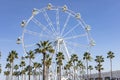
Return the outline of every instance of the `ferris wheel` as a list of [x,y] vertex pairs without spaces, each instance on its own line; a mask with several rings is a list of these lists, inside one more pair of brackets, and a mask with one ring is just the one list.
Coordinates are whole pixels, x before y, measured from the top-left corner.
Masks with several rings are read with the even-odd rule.
[[25,53],[29,51],[27,50],[31,50],[34,49],[36,45],[39,41],[48,40],[51,42],[55,50],[55,53],[59,52],[63,52],[67,60],[68,59],[70,58],[70,53],[72,53],[77,49],[81,50],[84,46],[84,48],[88,48],[95,45],[94,41],[93,40],[90,35],[89,31],[91,30],[90,26],[85,23],[82,18],[80,14],[81,13],[76,13],[68,8],[66,5],[62,6],[63,7],[57,6],[53,6],[53,5],[49,3],[46,7],[39,9],[34,8],[32,12],[32,13],[31,17],[27,20],[23,20],[21,24],[22,28],[23,28],[23,32],[21,37],[19,38],[17,43],[22,42],[22,45]]

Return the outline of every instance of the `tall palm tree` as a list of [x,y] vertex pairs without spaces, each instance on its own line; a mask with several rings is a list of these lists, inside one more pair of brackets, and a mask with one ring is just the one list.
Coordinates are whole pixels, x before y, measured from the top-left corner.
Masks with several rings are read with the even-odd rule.
[[30,50],[27,54],[28,55],[24,57],[28,59],[29,59],[29,65],[26,67],[28,67],[28,71],[29,79],[30,80],[31,70],[32,72],[31,68],[32,70],[31,65],[32,58],[33,60],[35,57],[34,52]]
[[58,72],[59,70],[58,74],[59,74],[58,80],[61,80],[61,67],[63,64],[64,56],[62,52],[58,52],[58,54],[56,54],[56,58],[58,67]]
[[96,56],[96,57],[95,61],[99,64],[96,66],[95,67],[97,71],[98,69],[99,75],[99,80],[101,80],[101,70],[103,70],[102,65],[101,63],[105,61],[104,60],[103,56]]
[[88,68],[90,70],[89,79],[91,80],[91,71],[93,70],[93,66],[91,65],[89,65]]
[[18,58],[18,53],[14,50],[11,51],[11,53],[10,51],[7,59],[8,63],[9,61],[11,65],[11,71],[10,72],[11,78],[9,79],[13,80],[12,77],[13,79],[12,75],[13,73],[14,61],[14,60]]
[[73,63],[74,75],[74,80],[75,80],[75,70],[77,63],[76,63],[78,60],[78,56],[76,54],[72,54],[71,57],[71,59],[70,59]]
[[83,57],[83,61],[84,59],[86,61],[86,65],[87,75],[87,80],[88,80],[89,76],[88,78],[88,62],[91,61],[92,58],[90,53],[89,52],[85,52]]
[[110,50],[107,54],[107,58],[111,59],[110,60],[110,68],[111,78],[111,80],[113,76],[112,75],[112,59],[115,57],[113,52],[111,51]]
[[52,53],[54,53],[54,50],[52,46],[51,42],[47,41],[40,41],[40,42],[36,44],[38,48],[35,49],[35,52],[38,53],[42,53],[43,55],[43,80],[46,80],[46,67],[45,63],[46,57],[47,52]]

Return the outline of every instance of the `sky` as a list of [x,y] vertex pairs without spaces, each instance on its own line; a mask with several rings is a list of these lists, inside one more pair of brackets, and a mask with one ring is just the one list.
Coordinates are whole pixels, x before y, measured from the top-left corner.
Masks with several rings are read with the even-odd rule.
[[[2,59],[1,57],[0,63],[2,63],[2,68],[4,68],[6,61],[7,56],[11,50],[16,50],[19,54],[19,55],[23,54],[23,49],[21,45],[17,45],[16,43],[16,39],[22,34],[22,29],[20,25],[21,21],[25,19],[28,19],[31,15],[31,11],[34,9],[32,8],[36,8],[40,9],[46,6],[47,6],[48,3],[51,3],[52,5],[59,6],[67,5],[68,8],[73,11],[76,12],[80,13],[85,22],[90,25],[92,30],[90,32],[93,39],[95,40],[96,44],[95,46],[91,48],[91,52],[90,52],[94,59],[96,55],[100,55],[104,56],[105,60],[104,64],[103,62],[104,72],[110,70],[109,65],[109,61],[110,60],[106,59],[107,53],[109,51],[111,51],[115,53],[115,57],[113,60],[113,70],[120,70],[120,63],[117,61],[120,61],[120,54],[119,56],[120,50],[120,36],[119,38],[120,30],[120,1],[118,0],[0,0],[0,50],[2,54]],[[96,63],[94,62],[90,62],[91,64],[96,65]],[[93,71],[96,72],[96,70]]]

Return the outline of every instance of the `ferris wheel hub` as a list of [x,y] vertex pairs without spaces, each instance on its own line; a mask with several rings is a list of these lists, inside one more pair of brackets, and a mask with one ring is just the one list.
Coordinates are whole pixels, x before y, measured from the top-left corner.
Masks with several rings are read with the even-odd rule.
[[55,42],[57,43],[55,44],[63,44],[63,40],[64,42],[63,38],[59,37],[58,37]]
[[63,39],[61,38],[59,38],[58,41],[59,44],[63,44]]

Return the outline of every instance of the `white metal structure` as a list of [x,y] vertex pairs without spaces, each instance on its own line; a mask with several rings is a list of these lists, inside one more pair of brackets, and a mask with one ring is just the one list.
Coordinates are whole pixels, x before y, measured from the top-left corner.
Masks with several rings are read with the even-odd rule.
[[[21,24],[23,31],[22,36],[17,39],[17,44],[22,43],[23,49],[24,49],[24,53],[26,53],[30,50],[34,50],[36,47],[36,43],[40,42],[38,41],[48,40],[52,43],[55,50],[55,53],[62,52],[63,52],[64,55],[66,60],[68,61],[70,58],[70,53],[73,53],[80,52],[76,50],[81,50],[84,48],[89,49],[90,47],[95,45],[95,43],[92,39],[89,32],[91,30],[90,26],[85,23],[82,18],[80,14],[81,13],[76,13],[68,8],[66,5],[62,6],[63,7],[57,6],[58,7],[51,5],[53,4],[48,4],[47,6],[41,9],[37,9],[35,8],[33,9],[31,17],[27,20],[23,20]],[[48,74],[52,76],[51,78],[53,78],[57,75],[55,74],[57,73],[52,73],[52,74]],[[67,80],[63,78],[62,80]],[[56,68],[55,66],[54,68]],[[53,79],[49,79],[51,80]],[[75,51],[77,52],[74,52]]]
[[25,54],[28,50],[33,49],[35,49],[35,44],[42,40],[50,40],[48,41],[53,42],[53,45],[57,54],[58,50],[59,51],[63,52],[67,60],[69,60],[71,52],[76,50],[78,48],[79,50],[83,48],[81,47],[85,47],[88,48],[94,45],[95,44],[90,35],[89,31],[91,30],[90,26],[85,23],[81,17],[80,13],[76,13],[71,10],[70,11],[66,5],[65,5],[62,7],[57,6],[57,7],[50,4],[47,5],[47,6],[41,9],[37,9],[35,8],[33,9],[31,17],[27,20],[23,20],[21,24],[21,25],[23,29],[22,37],[20,38],[18,38],[18,43],[19,43],[21,39],[24,50]]

